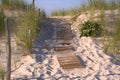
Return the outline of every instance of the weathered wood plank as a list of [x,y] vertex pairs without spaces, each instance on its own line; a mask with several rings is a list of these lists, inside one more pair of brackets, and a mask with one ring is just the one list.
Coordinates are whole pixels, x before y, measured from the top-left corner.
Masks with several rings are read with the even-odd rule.
[[54,47],[54,51],[60,51],[71,50],[74,48],[70,46],[68,47]]
[[81,62],[77,57],[77,56],[70,54],[72,55],[60,56],[62,57],[57,57],[58,61],[59,62],[61,67],[64,69],[70,69],[79,68],[83,68],[83,66]]

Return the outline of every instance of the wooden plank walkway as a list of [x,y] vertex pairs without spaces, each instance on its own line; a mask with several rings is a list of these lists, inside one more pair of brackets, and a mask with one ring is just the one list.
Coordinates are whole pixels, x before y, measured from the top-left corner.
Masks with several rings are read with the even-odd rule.
[[70,69],[79,68],[83,68],[82,62],[80,61],[78,57],[74,54],[73,50],[73,46],[70,45],[72,44],[71,41],[73,38],[73,36],[71,28],[68,26],[66,26],[69,24],[65,24],[67,25],[61,27],[62,26],[56,26],[55,33],[56,38],[54,39],[56,39],[56,43],[54,44],[56,44],[54,48],[54,50],[57,56],[58,61],[60,65],[60,67],[62,67],[64,69]]
[[60,65],[60,67],[62,67],[64,69],[70,69],[79,68],[83,68],[83,66],[81,62],[77,56],[72,52],[74,51],[60,51],[58,52],[57,53],[57,58]]
[[68,46],[66,47],[54,47],[54,51],[63,51],[72,50],[73,47],[72,46]]

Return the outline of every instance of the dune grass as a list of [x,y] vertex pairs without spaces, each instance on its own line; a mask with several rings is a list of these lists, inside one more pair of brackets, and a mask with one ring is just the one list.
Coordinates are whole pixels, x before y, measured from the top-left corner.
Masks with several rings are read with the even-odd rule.
[[[108,53],[109,51],[113,53],[114,54],[120,54],[120,33],[119,35],[120,29],[120,16],[117,20],[115,28],[115,32],[113,36],[112,35],[112,39],[111,37],[108,42],[105,46],[105,52]],[[119,12],[120,12],[120,11],[119,10]]]
[[98,9],[101,10],[101,9],[108,10],[113,10],[118,9],[120,5],[120,1],[118,0],[111,0],[105,1],[107,0],[88,0],[88,8],[92,8],[96,10]]
[[46,18],[46,14],[44,10],[41,10],[40,13],[38,9],[36,9],[32,10],[34,9],[27,11],[23,14],[20,16],[19,17],[19,21],[18,19],[16,30],[16,34],[18,38],[18,43],[22,43],[23,47],[24,48],[26,52],[24,52],[25,54],[26,55],[31,53],[31,50],[33,46],[33,41],[34,41],[36,36],[39,30],[40,33],[41,31],[41,26],[40,26],[43,20],[44,21]]
[[1,10],[0,12],[0,35],[4,34],[5,30],[5,23],[4,22],[5,16]]
[[42,20],[43,18],[43,21],[46,17],[46,14],[44,10],[41,10],[40,13],[40,19]]
[[51,13],[52,16],[64,16],[71,15],[75,15],[79,12],[79,8],[77,7],[75,8],[68,9],[66,10],[67,9],[56,10]]
[[88,11],[95,10],[103,10],[101,9],[106,10],[111,10],[118,9],[120,6],[120,1],[116,0],[108,0],[110,1],[102,0],[88,0],[88,4],[86,3],[87,4],[84,3],[79,6],[80,7],[75,7],[70,9],[66,9],[56,10],[51,13],[52,16],[62,16],[73,15],[71,16],[78,14],[82,12],[84,12],[90,10]]
[[0,69],[0,80],[5,80],[5,71],[1,66]]
[[[12,26],[11,25],[11,21],[10,19],[9,22],[10,20],[9,24],[10,22],[9,26],[11,26],[11,28],[15,28],[11,30],[14,30],[12,31],[11,32],[16,35],[17,39],[17,41],[16,41],[19,45],[19,42],[22,46],[20,47],[24,47],[21,49],[24,49],[25,53],[27,54],[31,53],[31,50],[33,46],[33,42],[36,36],[38,29],[38,27],[40,27],[39,21],[40,22],[46,18],[46,14],[44,10],[39,11],[37,7],[36,9],[36,7],[31,4],[28,5],[25,1],[26,0],[1,0],[2,4],[1,6],[3,11],[5,10],[9,10],[10,14],[11,12],[11,10],[16,10],[18,12],[18,16],[14,16],[14,15],[10,17],[10,18],[14,20],[14,27]],[[2,13],[0,13],[0,33],[3,33],[4,29],[3,31],[4,27],[4,18]],[[32,8],[34,7],[34,9]]]
[[18,37],[20,41],[22,41],[27,52],[25,53],[30,53],[32,46],[32,42],[33,44],[32,40],[35,38],[38,25],[39,18],[38,11],[34,10],[36,11],[28,11],[23,15],[21,16],[18,22],[17,33],[17,37]]
[[23,0],[1,0],[2,4],[2,8],[5,9],[9,9],[10,10],[14,9],[19,10],[23,10],[27,7],[27,3]]

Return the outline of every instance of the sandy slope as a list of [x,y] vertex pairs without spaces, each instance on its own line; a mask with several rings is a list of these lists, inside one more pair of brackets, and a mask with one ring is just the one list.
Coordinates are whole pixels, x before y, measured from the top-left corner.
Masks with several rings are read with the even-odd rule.
[[112,58],[109,56],[103,53],[103,52],[102,48],[94,43],[91,38],[83,37],[79,40],[79,45],[76,52],[75,52],[82,60],[85,67],[85,68],[70,70],[62,70],[60,67],[55,55],[45,54],[47,55],[40,54],[39,57],[44,60],[41,62],[36,62],[35,58],[32,59],[30,56],[27,56],[23,58],[22,59],[18,64],[18,65],[22,64],[17,70],[12,73],[12,78],[15,78],[17,80],[23,79],[22,80],[26,78],[27,80],[32,79],[36,79],[41,80],[45,79],[46,80],[78,80],[120,80],[120,66],[118,65],[113,64],[111,61]]
[[[112,63],[112,57],[109,56],[103,53],[103,50],[101,46],[95,44],[91,37],[82,37],[80,40],[77,36],[79,36],[79,33],[77,33],[76,32],[76,37],[73,39],[77,47],[77,49],[75,52],[75,53],[82,61],[85,67],[85,68],[70,70],[63,70],[60,66],[58,62],[55,54],[51,54],[54,53],[52,49],[51,50],[51,46],[53,46],[53,45],[52,41],[48,46],[47,44],[47,48],[43,47],[40,46],[44,44],[40,44],[40,40],[38,40],[37,48],[34,48],[35,52],[38,52],[33,55],[34,57],[32,58],[29,56],[22,57],[20,61],[17,65],[20,65],[18,69],[12,72],[12,79],[17,80],[33,80],[31,79],[40,80],[120,80],[120,66]],[[57,20],[57,18],[56,17],[53,21],[52,23]],[[74,29],[72,25],[72,29],[74,33]],[[51,28],[55,26],[53,24]],[[62,20],[60,19],[58,19],[58,21]],[[47,33],[44,34],[48,35]],[[51,39],[48,40],[52,40],[52,37]],[[45,39],[47,39],[46,37]]]

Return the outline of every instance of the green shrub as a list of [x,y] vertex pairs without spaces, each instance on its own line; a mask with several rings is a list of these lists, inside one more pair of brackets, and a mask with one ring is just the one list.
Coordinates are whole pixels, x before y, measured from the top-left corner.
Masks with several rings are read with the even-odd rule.
[[0,15],[0,35],[4,33],[5,31],[5,21],[4,23],[5,16],[1,10]]
[[88,21],[82,24],[82,28],[81,31],[80,29],[81,33],[80,37],[84,36],[88,36],[86,37],[90,36],[95,37],[96,36],[100,36],[102,30],[100,26],[101,25],[96,22],[95,22]]

